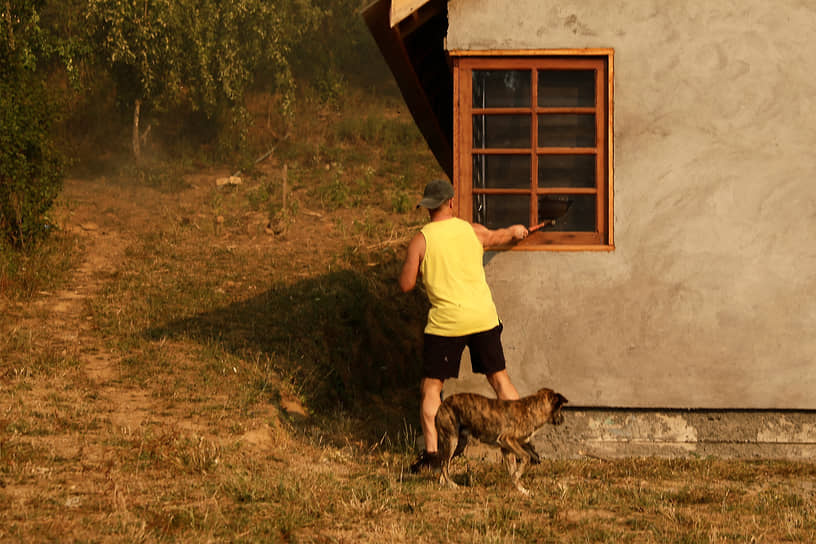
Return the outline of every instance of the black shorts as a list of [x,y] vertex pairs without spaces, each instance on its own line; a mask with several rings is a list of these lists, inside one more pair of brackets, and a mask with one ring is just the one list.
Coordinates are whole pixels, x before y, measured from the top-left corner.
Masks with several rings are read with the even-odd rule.
[[424,334],[423,357],[423,377],[443,380],[458,377],[461,357],[466,345],[469,349],[472,371],[478,373],[489,375],[505,369],[506,363],[500,338],[503,327],[501,323],[494,328],[486,331],[464,336],[450,337],[428,334]]

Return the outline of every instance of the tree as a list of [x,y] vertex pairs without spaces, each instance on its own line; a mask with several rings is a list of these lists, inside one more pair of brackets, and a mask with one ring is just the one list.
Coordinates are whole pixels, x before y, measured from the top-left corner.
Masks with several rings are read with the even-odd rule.
[[176,34],[172,24],[171,1],[165,0],[88,0],[88,11],[92,40],[103,63],[111,72],[121,99],[132,106],[132,152],[138,161],[141,157],[141,140],[140,123],[144,103],[156,109],[172,100],[180,88],[180,68],[177,57]]
[[53,38],[40,27],[39,11],[44,2],[32,0],[5,0],[0,6],[0,243],[19,248],[26,247],[42,236],[47,230],[47,214],[62,186],[64,160],[55,147],[51,137],[51,130],[57,111],[44,81],[41,68],[44,62],[55,54],[56,49]]
[[142,110],[147,107],[154,113],[171,106],[184,106],[217,120],[221,131],[246,129],[247,117],[243,105],[246,92],[259,73],[272,71],[275,86],[291,99],[294,87],[289,57],[292,46],[306,29],[313,28],[321,12],[304,0],[89,0],[88,18],[93,41],[99,44],[100,57],[111,73],[121,99],[133,106],[133,153],[138,160],[140,139],[139,124]]
[[372,57],[371,52],[377,49],[360,12],[366,5],[371,4],[370,0],[312,0],[314,6],[321,11],[321,21],[316,31],[307,30],[295,46],[293,69],[298,80],[306,80],[312,85],[324,101],[333,102],[340,100],[347,86],[368,87],[375,86],[381,88],[391,81],[391,74],[380,54]]

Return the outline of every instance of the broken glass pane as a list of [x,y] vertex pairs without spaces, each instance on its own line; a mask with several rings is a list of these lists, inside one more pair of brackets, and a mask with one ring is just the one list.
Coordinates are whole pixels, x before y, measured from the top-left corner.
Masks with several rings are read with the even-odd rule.
[[538,223],[551,219],[555,219],[555,224],[542,229],[552,231],[573,231],[596,232],[596,195],[541,195],[538,199]]

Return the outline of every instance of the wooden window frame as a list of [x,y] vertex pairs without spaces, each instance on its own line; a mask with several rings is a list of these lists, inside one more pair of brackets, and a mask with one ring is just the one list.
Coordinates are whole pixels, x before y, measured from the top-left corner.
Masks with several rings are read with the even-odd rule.
[[[557,50],[451,51],[454,85],[454,148],[453,183],[455,188],[454,207],[458,216],[472,222],[474,192],[486,194],[526,194],[531,196],[530,226],[537,215],[537,195],[591,194],[596,196],[596,232],[537,231],[518,244],[490,249],[577,251],[614,250],[613,181],[613,70],[614,51],[610,49]],[[490,150],[474,152],[472,140],[472,123],[474,115],[489,114],[528,114],[532,115],[531,130],[531,147],[527,149],[501,149],[493,154],[531,154],[531,187],[527,189],[474,189],[472,180],[473,158],[476,154],[491,154]],[[575,68],[590,68],[596,70],[596,103],[594,108],[546,108],[537,104],[537,73],[539,69],[568,69]],[[531,84],[531,108],[476,109],[472,107],[472,73],[473,69],[486,70],[531,70],[533,77]],[[538,148],[537,115],[547,113],[594,113],[596,146],[588,148]],[[547,154],[591,154],[596,156],[596,184],[594,188],[538,188],[538,156]]]

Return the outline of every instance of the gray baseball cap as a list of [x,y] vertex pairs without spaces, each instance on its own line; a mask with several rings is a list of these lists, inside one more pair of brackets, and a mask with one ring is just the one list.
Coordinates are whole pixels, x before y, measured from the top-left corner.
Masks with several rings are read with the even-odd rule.
[[422,207],[433,210],[439,207],[454,196],[454,189],[450,182],[439,179],[429,181],[424,190],[422,199],[417,206],[417,208]]

